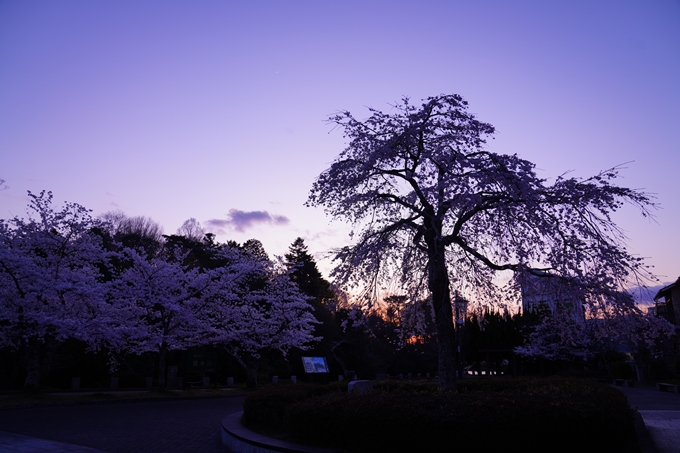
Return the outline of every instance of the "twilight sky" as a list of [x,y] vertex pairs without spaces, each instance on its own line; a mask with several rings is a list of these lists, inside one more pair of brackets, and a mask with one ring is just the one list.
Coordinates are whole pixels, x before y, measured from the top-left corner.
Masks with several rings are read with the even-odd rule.
[[342,134],[323,121],[338,110],[348,110],[360,118],[368,117],[367,105],[384,110],[405,95],[416,101],[432,95],[458,93],[470,102],[470,111],[499,131],[487,148],[499,153],[515,153],[535,163],[542,177],[552,178],[568,170],[581,177],[627,162],[620,184],[654,193],[661,208],[651,222],[627,208],[614,218],[628,234],[630,251],[647,258],[663,282],[675,280],[680,274],[680,0],[458,1],[120,1],[60,1],[0,0],[0,176],[10,188],[0,191],[0,217],[25,216],[26,191],[52,190],[57,202],[74,201],[94,210],[95,215],[114,209],[155,219],[169,235],[192,216],[223,240],[260,239],[270,255],[282,255],[297,236],[303,237],[325,272],[331,264],[322,254],[347,241],[348,226],[325,217],[322,211],[303,207],[312,183],[344,147]]

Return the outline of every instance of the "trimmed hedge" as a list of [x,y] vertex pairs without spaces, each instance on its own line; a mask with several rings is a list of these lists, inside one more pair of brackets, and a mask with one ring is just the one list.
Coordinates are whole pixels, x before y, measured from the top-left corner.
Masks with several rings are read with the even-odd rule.
[[439,394],[433,384],[420,383],[412,385],[397,381],[378,384],[372,393],[348,394],[337,387],[307,386],[307,385],[271,387],[247,396],[243,423],[258,421],[257,425],[283,429],[296,442],[337,447],[349,452],[426,452],[487,451],[504,450],[528,452],[543,452],[551,450],[606,453],[637,452],[632,412],[624,396],[615,389],[591,381],[562,379],[485,379],[459,381],[459,392]]
[[331,387],[313,384],[285,384],[263,388],[250,394],[246,398],[244,404],[244,413],[242,418],[242,422],[245,426],[270,430],[275,430],[281,428],[286,412],[288,407],[297,402],[333,391]]

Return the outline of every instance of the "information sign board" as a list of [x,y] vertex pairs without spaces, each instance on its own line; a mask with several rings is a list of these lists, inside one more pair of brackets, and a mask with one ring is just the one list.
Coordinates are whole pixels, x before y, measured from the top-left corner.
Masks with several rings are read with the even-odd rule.
[[303,365],[305,373],[329,373],[327,362],[325,357],[302,357]]
[[187,372],[204,373],[211,373],[216,371],[216,354],[213,352],[189,352],[188,357]]

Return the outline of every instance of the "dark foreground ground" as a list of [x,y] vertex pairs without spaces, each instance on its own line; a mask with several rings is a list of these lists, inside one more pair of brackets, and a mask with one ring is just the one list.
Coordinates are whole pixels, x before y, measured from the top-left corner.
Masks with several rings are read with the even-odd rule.
[[185,453],[189,452],[212,453],[226,453],[221,441],[220,424],[223,417],[230,413],[242,410],[244,396],[173,401],[169,400],[154,402],[134,402],[69,406],[40,407],[4,410],[0,411],[0,431],[16,433],[89,447],[111,453]]
[[[69,448],[44,450],[39,446],[40,438],[93,448],[106,453],[226,453],[220,438],[220,422],[225,415],[242,410],[244,396],[232,396],[220,398],[203,398],[184,400],[169,400],[25,408],[0,410],[0,432],[17,433],[34,437],[31,447],[24,445],[10,451],[49,451],[72,452]],[[632,407],[638,410],[642,416],[639,423],[646,424],[649,431],[647,445],[643,445],[642,453],[680,453],[680,395],[660,392],[650,386],[632,388],[618,387],[627,397]]]

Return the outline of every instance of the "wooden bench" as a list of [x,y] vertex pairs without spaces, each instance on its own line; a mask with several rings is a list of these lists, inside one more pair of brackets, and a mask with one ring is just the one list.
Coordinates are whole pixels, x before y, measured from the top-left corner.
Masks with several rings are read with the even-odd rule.
[[678,385],[665,383],[657,383],[656,386],[658,390],[664,392],[668,392],[679,393],[678,390]]

